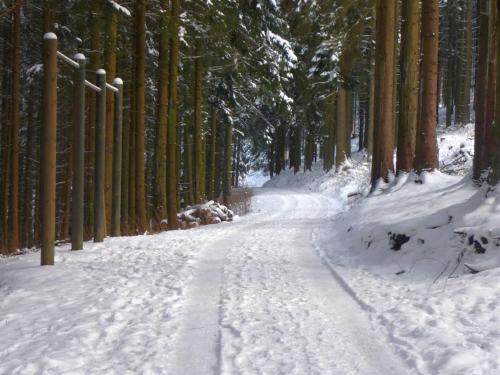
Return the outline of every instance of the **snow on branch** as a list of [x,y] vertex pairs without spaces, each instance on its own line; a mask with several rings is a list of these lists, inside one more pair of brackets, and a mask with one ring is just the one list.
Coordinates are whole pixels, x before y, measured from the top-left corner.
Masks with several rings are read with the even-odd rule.
[[131,17],[131,12],[125,7],[119,4],[112,0],[108,0],[108,3],[117,11],[128,17]]

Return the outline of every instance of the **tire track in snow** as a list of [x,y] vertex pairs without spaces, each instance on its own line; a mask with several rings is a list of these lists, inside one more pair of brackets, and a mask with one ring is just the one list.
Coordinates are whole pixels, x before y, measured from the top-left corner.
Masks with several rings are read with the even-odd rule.
[[[221,373],[222,369],[221,304],[221,289],[223,282],[223,272],[227,253],[238,241],[242,233],[250,231],[252,227],[260,224],[253,224],[250,220],[262,215],[250,215],[240,221],[227,225],[223,229],[215,227],[210,228],[218,239],[207,244],[198,258],[195,265],[194,275],[186,290],[183,310],[180,316],[179,328],[176,337],[175,351],[169,373],[174,374],[204,375]],[[290,208],[287,201],[278,197],[281,206]],[[279,212],[273,214],[270,218],[279,216]]]
[[182,327],[177,338],[176,360],[169,373],[176,374],[337,374],[341,375],[360,374],[411,374],[401,361],[387,346],[387,342],[372,331],[366,311],[353,299],[354,293],[349,293],[316,252],[312,243],[313,229],[324,224],[324,217],[339,211],[339,203],[319,195],[287,192],[276,190],[263,190],[255,197],[264,213],[260,215],[253,214],[230,227],[221,240],[207,247],[199,258],[192,284],[188,289]]

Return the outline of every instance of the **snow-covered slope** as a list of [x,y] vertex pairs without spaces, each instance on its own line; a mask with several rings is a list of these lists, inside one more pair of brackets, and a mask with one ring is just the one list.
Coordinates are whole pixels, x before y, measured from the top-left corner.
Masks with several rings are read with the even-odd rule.
[[[397,178],[379,191],[360,200],[349,210],[325,221],[314,233],[314,240],[319,251],[344,279],[353,292],[372,312],[373,323],[388,335],[409,364],[415,366],[421,374],[500,374],[500,221],[500,194],[485,187],[479,188],[472,183],[469,172],[472,165],[473,141],[473,125],[466,127],[439,131],[439,138],[441,171],[425,175],[422,183],[416,183],[416,176],[406,175]],[[287,172],[271,181],[266,186],[284,186],[288,184],[299,190],[319,191],[327,195],[340,196],[345,202],[347,196],[355,192],[367,193],[367,165],[357,160],[338,174],[331,172],[324,176],[319,165],[311,172],[294,176]],[[362,160],[359,154],[354,159]]]

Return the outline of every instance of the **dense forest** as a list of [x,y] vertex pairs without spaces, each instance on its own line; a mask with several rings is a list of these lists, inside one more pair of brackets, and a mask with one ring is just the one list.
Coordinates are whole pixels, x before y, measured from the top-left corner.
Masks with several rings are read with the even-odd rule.
[[495,117],[500,98],[496,93],[500,26],[500,2],[488,0],[191,0],[0,0],[0,87],[0,251],[5,254],[69,240],[82,230],[82,239],[72,239],[74,249],[81,248],[81,240],[102,240],[105,235],[132,235],[178,228],[177,214],[186,207],[209,200],[228,197],[249,170],[263,169],[273,176],[290,167],[298,174],[311,169],[314,162],[322,160],[325,171],[342,168],[355,144],[371,158],[373,189],[396,174],[416,171],[415,176],[438,167],[436,126],[461,126],[475,120],[474,181],[496,185],[500,177],[500,119]]

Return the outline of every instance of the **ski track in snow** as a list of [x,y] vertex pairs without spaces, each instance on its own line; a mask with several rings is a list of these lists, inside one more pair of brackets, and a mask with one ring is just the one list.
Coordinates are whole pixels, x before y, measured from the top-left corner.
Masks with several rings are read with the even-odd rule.
[[0,338],[0,374],[170,374],[174,375],[243,374],[385,374],[411,374],[389,342],[369,318],[367,307],[354,298],[352,293],[322,257],[315,239],[315,231],[342,209],[340,202],[321,195],[262,188],[254,198],[255,212],[234,223],[157,235],[112,239],[102,244],[88,244],[83,252],[57,251],[56,267],[38,267],[39,255],[34,254],[0,261]]

